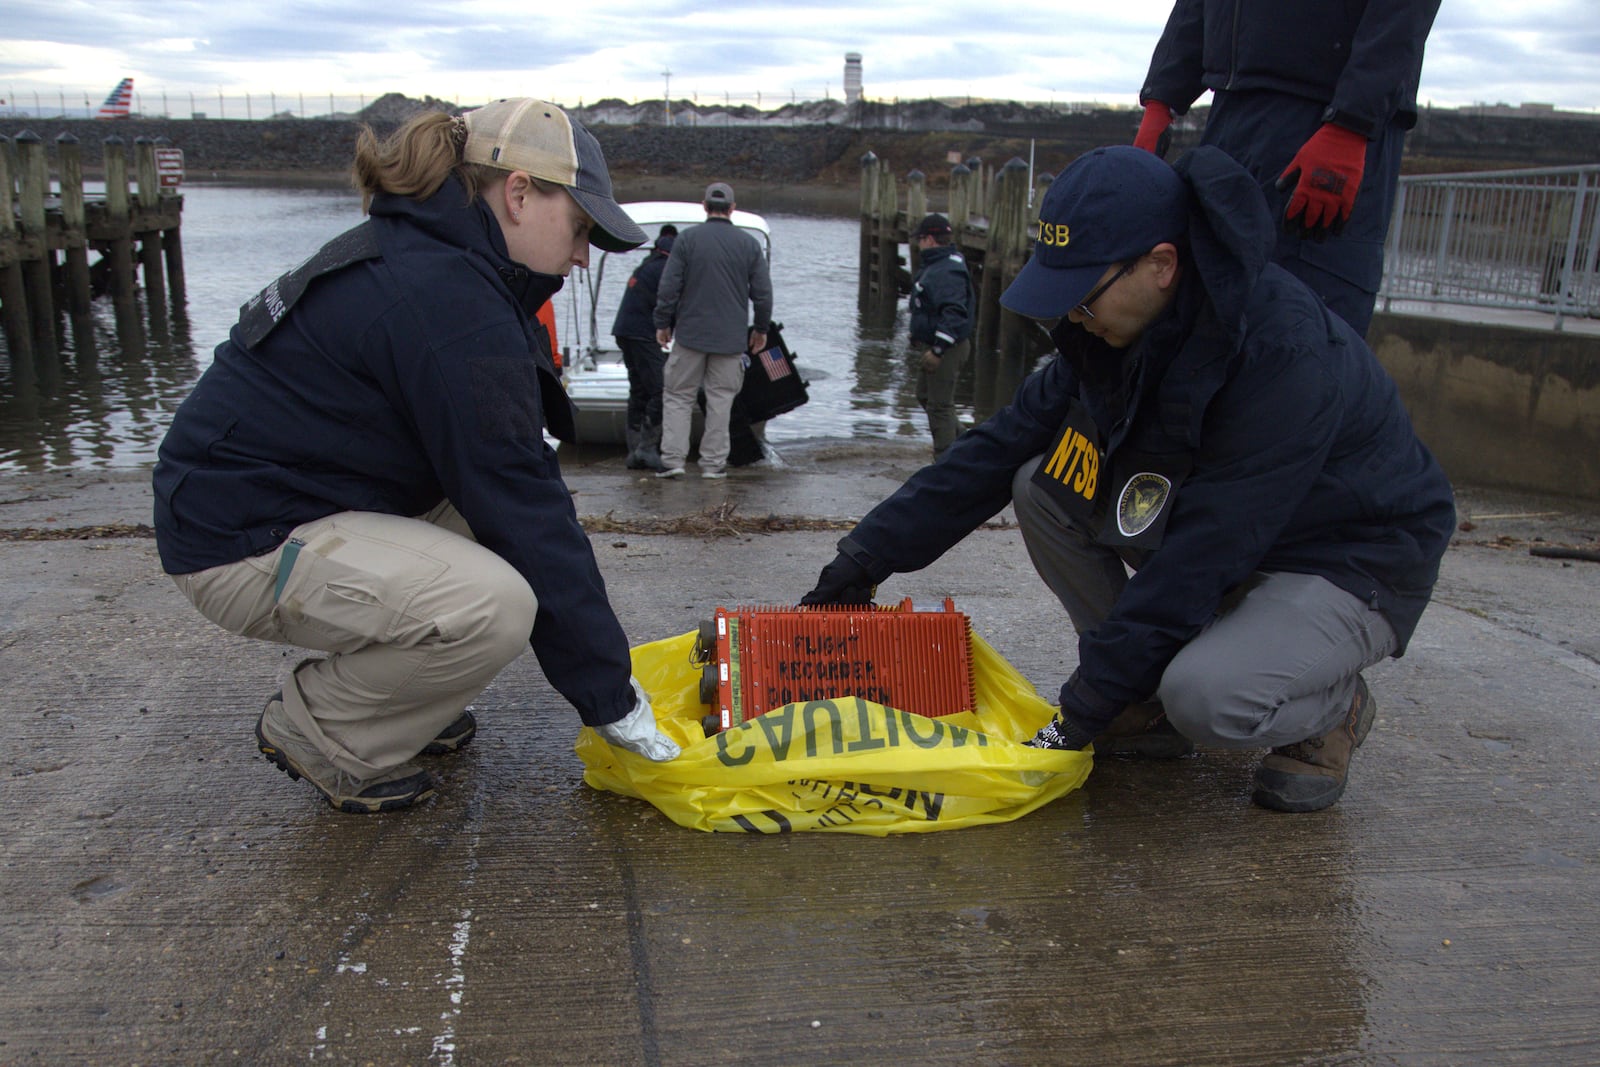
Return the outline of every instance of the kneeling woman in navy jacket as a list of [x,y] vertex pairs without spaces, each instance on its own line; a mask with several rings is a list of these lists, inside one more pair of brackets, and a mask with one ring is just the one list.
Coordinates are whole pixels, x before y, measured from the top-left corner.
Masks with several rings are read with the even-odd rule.
[[658,730],[649,699],[631,675],[629,649],[544,431],[569,437],[573,418],[536,313],[593,245],[613,251],[637,247],[646,237],[616,203],[600,147],[591,134],[551,103],[525,98],[499,101],[457,117],[425,112],[381,143],[366,129],[358,141],[353,174],[370,216],[253,297],[172,423],[154,468],[155,522],[162,565],[201,613],[233,633],[326,652],[301,662],[265,706],[255,729],[259,749],[293,778],[305,778],[341,811],[374,812],[406,807],[433,794],[434,782],[412,759],[456,750],[477,730],[468,705],[530,640],[547,678],[608,741],[656,761],[674,758],[679,747]]

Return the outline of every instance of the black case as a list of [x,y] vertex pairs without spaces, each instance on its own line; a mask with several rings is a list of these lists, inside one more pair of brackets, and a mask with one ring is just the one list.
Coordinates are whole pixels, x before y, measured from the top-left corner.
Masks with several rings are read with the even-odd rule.
[[773,322],[769,327],[766,346],[762,353],[747,353],[743,384],[736,405],[750,422],[762,422],[799,407],[808,401],[808,384],[800,374],[793,355],[782,336],[782,323]]

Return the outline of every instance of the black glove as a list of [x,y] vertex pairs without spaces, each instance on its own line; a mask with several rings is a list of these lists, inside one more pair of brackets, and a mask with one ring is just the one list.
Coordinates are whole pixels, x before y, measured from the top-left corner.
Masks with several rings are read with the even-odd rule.
[[841,553],[823,569],[815,587],[801,599],[800,604],[804,606],[843,604],[870,604],[877,588],[864,567],[847,554]]
[[1092,742],[1092,736],[1067,715],[1065,709],[1059,709],[1054,719],[1038,731],[1034,737],[1024,742],[1026,746],[1045,749],[1070,750],[1081,750]]

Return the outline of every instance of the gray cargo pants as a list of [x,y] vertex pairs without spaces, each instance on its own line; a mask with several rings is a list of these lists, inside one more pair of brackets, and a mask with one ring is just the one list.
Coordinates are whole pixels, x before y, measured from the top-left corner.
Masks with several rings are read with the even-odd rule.
[[363,780],[407,762],[449,725],[507,664],[528,647],[537,605],[530,586],[508,562],[476,543],[460,514],[446,501],[418,519],[366,512],[342,512],[294,528],[287,542],[271,553],[173,578],[181,591],[209,619],[234,634],[328,652],[328,657],[302,660],[283,687],[283,708],[296,727],[338,768]]
[[[1169,664],[1155,693],[1178,731],[1197,744],[1232,749],[1275,747],[1327,734],[1343,719],[1353,697],[1358,672],[1392,654],[1397,638],[1383,614],[1318,575],[1258,571],[1226,598],[1214,618]],[[1137,568],[1147,555],[1133,548],[1118,552],[1094,541],[1089,531],[1071,521],[1031,479],[1041,456],[1024,464],[1013,479],[1013,504],[1033,566],[1066,609],[1078,633],[1093,629],[1107,617],[1129,579],[1127,567]]]
[[916,398],[926,414],[928,419],[935,457],[941,456],[962,432],[954,398],[959,377],[971,351],[972,343],[969,339],[957,343],[946,350],[936,369],[931,371],[924,368],[921,361],[921,353],[925,347],[921,342],[912,344],[912,371],[916,384]]

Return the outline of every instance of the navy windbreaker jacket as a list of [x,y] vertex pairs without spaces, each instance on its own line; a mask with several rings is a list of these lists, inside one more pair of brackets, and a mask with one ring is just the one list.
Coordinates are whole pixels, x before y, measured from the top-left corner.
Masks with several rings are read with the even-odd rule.
[[1453,495],[1445,475],[1415,434],[1392,381],[1362,340],[1297,280],[1267,260],[1274,228],[1254,179],[1218,149],[1202,146],[1176,165],[1191,187],[1190,266],[1173,307],[1124,353],[1064,321],[1055,334],[1062,355],[1024,380],[1009,406],[959,438],[936,464],[924,468],[865,517],[839,545],[879,582],[893,572],[920,570],[1008,504],[1014,471],[1049,448],[1075,400],[1087,409],[1098,431],[1103,470],[1115,473],[1123,456],[1189,471],[1174,493],[1162,540],[1130,581],[1107,620],[1079,637],[1079,669],[1062,689],[1061,702],[1089,732],[1098,732],[1124,705],[1150,698],[1171,658],[1210,621],[1225,595],[1258,570],[1318,574],[1384,613],[1403,651],[1427,602],[1454,525]]
[[[533,274],[509,258],[501,231],[489,208],[452,178],[425,201],[377,194],[367,224],[377,253],[315,278],[257,344],[237,324],[172,420],[153,473],[157,545],[167,573],[188,573],[272,551],[300,524],[345,510],[419,516],[447,497],[483,545],[514,565],[539,600],[531,644],[547,677],[591,726],[616,721],[633,709],[629,649],[554,454],[542,436],[547,419],[558,436],[570,430],[571,412],[555,371],[546,334],[531,316],[562,283],[557,277]],[[280,279],[257,299],[276,301]]]
[[1374,139],[1392,120],[1405,130],[1415,125],[1417,89],[1425,45],[1441,0],[1317,0],[1288,4],[1280,0],[1176,0],[1152,59],[1139,99],[1159,99],[1181,114],[1207,89],[1225,91],[1271,90],[1326,103],[1325,119]]
[[652,250],[644,261],[631,274],[614,320],[612,331],[614,337],[642,338],[654,341],[656,333],[653,318],[659,285],[668,260],[668,253]]
[[911,341],[943,350],[971,336],[973,325],[972,309],[975,302],[972,284],[965,260],[953,245],[931,247],[920,254],[922,263],[915,280],[910,305],[909,334]]

